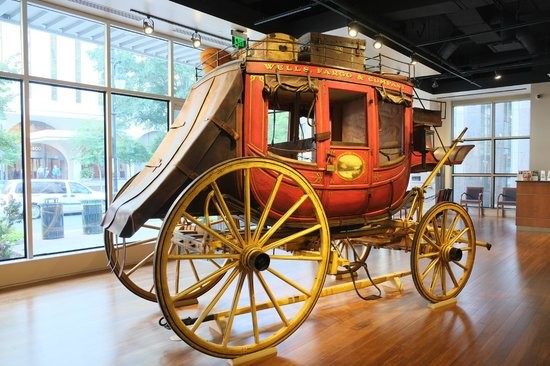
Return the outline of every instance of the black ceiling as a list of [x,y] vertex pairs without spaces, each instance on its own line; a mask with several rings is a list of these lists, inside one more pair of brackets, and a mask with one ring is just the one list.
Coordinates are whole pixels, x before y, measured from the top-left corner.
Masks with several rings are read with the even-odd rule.
[[[348,0],[279,0],[275,1],[241,0],[208,1],[202,0],[170,0],[175,2],[263,33],[282,32],[298,37],[308,32],[323,32],[343,27],[351,21],[359,22],[363,33],[372,38],[378,34],[384,36],[384,44],[407,55],[418,54],[421,62],[442,74],[437,76],[416,77],[415,83],[419,88],[435,94],[550,81],[550,0],[464,0],[448,1],[412,0],[370,1]],[[495,73],[502,73],[502,79],[494,80]],[[433,88],[434,80],[438,86]]]

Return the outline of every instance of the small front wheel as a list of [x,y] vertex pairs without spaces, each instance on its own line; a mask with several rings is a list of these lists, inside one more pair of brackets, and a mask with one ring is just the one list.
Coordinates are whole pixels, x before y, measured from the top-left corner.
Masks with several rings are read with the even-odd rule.
[[415,231],[412,245],[411,262],[412,277],[416,288],[422,296],[431,302],[440,302],[457,296],[464,287],[472,271],[476,248],[476,243],[474,227],[470,217],[463,207],[455,203],[449,202],[443,202],[436,205],[426,212]]

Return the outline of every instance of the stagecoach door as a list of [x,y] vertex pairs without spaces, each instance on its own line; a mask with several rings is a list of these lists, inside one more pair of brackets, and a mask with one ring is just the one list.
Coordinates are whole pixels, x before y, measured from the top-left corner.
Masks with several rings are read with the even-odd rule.
[[322,198],[324,207],[331,217],[361,215],[367,211],[369,200],[368,188],[372,180],[373,150],[377,121],[373,106],[375,96],[373,88],[367,86],[333,81],[323,81],[320,88],[321,98],[323,102],[322,115],[326,117],[322,119],[325,124],[322,128],[330,132],[330,138],[324,152],[325,176],[325,192]]

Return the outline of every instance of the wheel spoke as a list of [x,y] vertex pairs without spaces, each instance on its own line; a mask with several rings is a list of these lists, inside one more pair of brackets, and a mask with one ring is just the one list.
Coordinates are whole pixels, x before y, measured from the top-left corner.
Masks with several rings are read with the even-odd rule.
[[427,243],[422,243],[423,246],[427,245],[431,245],[438,248],[441,247],[436,243],[438,242],[434,242],[432,238],[427,235],[430,233],[426,232],[422,237]]
[[[188,261],[195,279],[197,281],[201,280],[200,279],[200,277],[196,268],[194,261],[191,259],[188,260]],[[190,255],[189,250],[186,249],[187,254]],[[179,275],[178,278],[179,280]]]
[[283,311],[279,305],[275,297],[270,289],[267,284],[261,272],[254,272],[260,281],[261,284],[264,290],[268,296],[271,302],[271,303],[276,310],[281,320],[285,326],[286,326],[290,325]]
[[126,275],[131,275],[137,270],[141,268],[154,256],[154,252],[152,252],[147,255],[134,266],[128,270],[126,271]]
[[244,200],[244,237],[245,243],[250,242],[251,236],[251,203],[250,192],[251,194],[250,187],[250,169],[244,169],[244,190],[243,194]]
[[432,222],[432,228],[435,239],[436,246],[439,248],[441,248],[443,240],[442,236],[442,232],[443,228],[439,228],[437,224],[437,219],[434,215]]
[[258,242],[259,246],[263,247],[265,244],[271,237],[274,233],[278,231],[281,227],[288,219],[301,205],[308,197],[308,195],[303,195],[283,216],[279,218],[275,224],[268,230]]
[[264,226],[266,222],[273,203],[278,192],[283,178],[284,177],[281,173],[277,178],[277,179],[270,195],[265,205],[265,207],[259,220],[254,234],[253,241],[256,242],[258,241]]
[[214,191],[217,203],[220,205],[222,211],[221,213],[228,228],[233,236],[239,243],[241,248],[244,248],[245,244],[238,227],[236,226],[235,222],[232,218],[232,215],[222,194],[219,187],[215,181],[210,184],[210,185]]
[[255,344],[259,344],[260,340],[259,339],[259,330],[257,313],[256,304],[256,300],[254,291],[254,287],[253,274],[249,272],[248,277],[248,284],[250,303],[251,311],[250,311],[252,322],[254,337]]
[[455,236],[451,238],[449,238],[448,243],[449,241],[449,245],[453,245],[469,231],[469,228],[464,228]]
[[458,261],[452,261],[454,264],[461,268],[465,271],[468,271],[468,267],[465,266],[465,265]]
[[178,293],[174,296],[172,296],[172,300],[174,303],[185,298],[194,291],[208,284],[212,280],[219,278],[231,269],[237,266],[238,262],[236,261],[229,264],[223,268],[221,268],[207,276],[200,281],[189,287],[181,292]]
[[424,280],[430,271],[436,266],[439,261],[439,258],[435,258],[435,259],[431,261],[425,269],[420,276],[421,281],[425,281]]
[[449,264],[450,263],[445,263],[445,266],[450,277],[455,287],[457,287],[459,286],[458,281],[457,281],[453,271]]
[[438,255],[440,253],[436,252],[428,252],[430,253],[425,253],[418,256],[419,259],[428,259],[433,258],[433,257]]
[[308,228],[295,233],[284,238],[278,240],[268,245],[263,247],[262,250],[265,252],[269,251],[269,250],[277,248],[285,244],[289,243],[307,235],[320,229],[322,225],[318,224]]
[[445,296],[447,293],[447,289],[446,291],[447,286],[446,283],[445,268],[445,263],[442,261],[440,264],[440,276],[441,288],[443,296]]
[[208,305],[202,312],[200,316],[195,321],[190,331],[195,332],[209,314],[224,293],[225,293],[229,286],[234,280],[239,273],[238,268],[234,268],[230,274],[228,278],[222,287],[217,293]]
[[433,293],[434,293],[436,284],[437,283],[437,279],[439,275],[440,263],[440,262],[438,259],[433,271],[433,275],[431,281],[430,288],[430,292]]
[[189,214],[185,212],[183,214],[185,218],[189,220],[205,231],[213,236],[224,244],[230,247],[235,251],[240,253],[243,249],[237,246],[233,243],[233,242],[226,238],[222,236],[216,231],[212,228],[206,224],[201,222],[197,219]]
[[460,220],[460,216],[456,215],[453,220],[449,229],[446,234],[445,240],[448,241],[452,240],[451,239],[451,236],[454,232],[459,220]]
[[239,300],[244,281],[246,277],[246,273],[242,270],[239,274],[239,278],[238,281],[232,302],[231,310],[229,314],[229,319],[228,317],[227,325],[225,329],[222,344],[225,348],[228,344],[235,315],[235,311],[237,307]]
[[268,271],[280,279],[296,289],[304,294],[311,297],[311,293],[295,282],[290,279],[286,276],[272,268],[268,268]]

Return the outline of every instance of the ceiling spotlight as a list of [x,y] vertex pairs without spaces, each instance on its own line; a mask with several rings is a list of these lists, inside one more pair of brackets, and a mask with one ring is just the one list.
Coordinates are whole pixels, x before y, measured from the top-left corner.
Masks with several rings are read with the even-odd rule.
[[191,40],[194,48],[198,48],[200,47],[202,42],[201,41],[201,37],[200,35],[196,30],[195,33],[192,35]]
[[416,65],[418,62],[418,56],[417,58],[416,54],[413,53],[411,56],[411,63],[412,65]]
[[375,49],[380,49],[383,45],[382,36],[378,35],[374,38],[374,43],[373,45]]
[[494,73],[494,79],[497,80],[501,79],[502,75],[496,71]]
[[358,31],[357,26],[354,22],[352,22],[348,24],[348,35],[351,37],[355,37],[358,35]]
[[439,86],[438,82],[435,78],[432,84],[432,89],[435,89],[439,87]]
[[149,17],[148,17],[143,20],[143,29],[146,34],[152,34],[154,31],[154,24],[153,20]]

